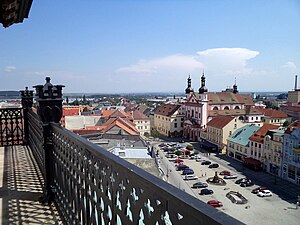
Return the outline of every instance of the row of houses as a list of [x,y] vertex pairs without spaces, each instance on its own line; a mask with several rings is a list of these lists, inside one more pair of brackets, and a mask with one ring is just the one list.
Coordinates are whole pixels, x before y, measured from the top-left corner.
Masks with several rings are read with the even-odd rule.
[[283,178],[300,185],[300,121],[298,120],[291,124],[286,128],[271,124],[265,124],[261,127],[253,125],[246,125],[236,130],[227,140],[228,145],[227,152],[228,156],[247,164],[255,169],[262,169],[267,172]]

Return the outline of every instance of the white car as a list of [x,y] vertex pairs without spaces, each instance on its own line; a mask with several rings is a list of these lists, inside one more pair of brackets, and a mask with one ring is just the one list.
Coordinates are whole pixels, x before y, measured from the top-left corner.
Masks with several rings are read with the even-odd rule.
[[190,175],[185,175],[184,178],[184,180],[194,180],[198,179],[198,177],[192,174],[188,174]]
[[196,160],[196,162],[201,162],[207,160],[205,158],[197,157]]
[[262,197],[271,197],[273,195],[271,191],[269,190],[263,190],[259,192],[258,192],[257,196]]
[[224,179],[236,179],[238,176],[235,174],[232,174],[228,175],[224,175]]

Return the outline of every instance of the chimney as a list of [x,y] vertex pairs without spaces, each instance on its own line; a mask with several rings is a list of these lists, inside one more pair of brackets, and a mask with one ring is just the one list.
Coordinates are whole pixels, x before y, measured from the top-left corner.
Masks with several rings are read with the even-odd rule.
[[297,75],[295,75],[295,92],[297,89]]

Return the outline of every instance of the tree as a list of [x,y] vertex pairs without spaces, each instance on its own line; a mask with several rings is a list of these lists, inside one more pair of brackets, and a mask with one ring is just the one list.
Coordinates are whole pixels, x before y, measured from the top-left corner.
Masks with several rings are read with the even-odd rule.
[[159,133],[155,128],[151,130],[151,136],[155,138],[159,137]]
[[180,150],[176,150],[175,153],[175,155],[180,156],[182,154]]
[[287,121],[285,121],[282,126],[285,127],[287,127],[291,124]]
[[144,132],[144,136],[147,138],[149,138],[149,133],[148,132]]

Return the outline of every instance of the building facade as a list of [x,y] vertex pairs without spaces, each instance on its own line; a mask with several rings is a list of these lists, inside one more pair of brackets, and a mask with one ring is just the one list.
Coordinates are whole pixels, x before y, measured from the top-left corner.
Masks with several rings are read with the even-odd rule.
[[272,124],[265,124],[257,130],[254,134],[250,136],[249,141],[250,139],[250,146],[249,151],[247,154],[249,157],[259,161],[262,165],[264,170],[267,170],[268,163],[266,153],[265,154],[264,141],[266,136],[269,130],[277,129],[280,127]]
[[184,115],[184,109],[182,105],[178,104],[166,104],[159,106],[155,109],[154,114],[154,128],[162,135],[171,137],[172,136],[182,136],[183,129]]
[[227,142],[227,155],[239,161],[243,161],[243,158],[250,157],[250,155],[248,155],[249,151],[250,143],[249,138],[261,127],[253,125],[246,125],[240,128],[233,132],[231,136],[228,137]]
[[227,138],[235,131],[239,128],[245,125],[237,118],[233,116],[217,116],[207,123],[207,141],[210,143],[215,144],[218,148],[218,152],[223,153],[221,154],[226,154],[227,146]]
[[282,177],[287,180],[299,185],[300,185],[300,121],[298,120],[294,122],[286,129],[286,130],[283,137],[283,154],[282,173]]

